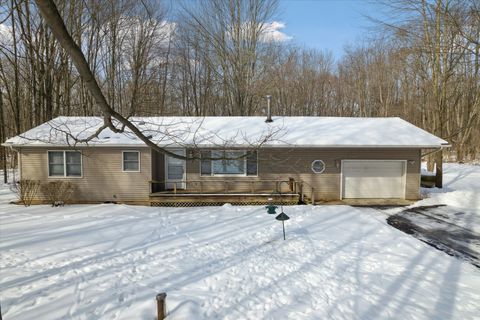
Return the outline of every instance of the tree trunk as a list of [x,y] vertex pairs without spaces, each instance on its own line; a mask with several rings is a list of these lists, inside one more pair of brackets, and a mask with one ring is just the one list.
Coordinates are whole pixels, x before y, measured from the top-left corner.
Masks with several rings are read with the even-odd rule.
[[[0,89],[0,142],[2,142],[6,139],[5,128],[5,124],[3,112],[3,99],[2,92]],[[4,181],[5,185],[8,181],[7,168],[7,164],[6,147],[1,147],[2,159],[2,164]],[[0,320],[1,320],[1,314],[0,316]]]
[[436,153],[435,161],[436,167],[436,171],[435,186],[438,188],[443,188],[443,150],[441,150]]
[[433,172],[434,168],[434,163],[435,163],[432,155],[428,155],[427,158],[427,171],[432,172]]

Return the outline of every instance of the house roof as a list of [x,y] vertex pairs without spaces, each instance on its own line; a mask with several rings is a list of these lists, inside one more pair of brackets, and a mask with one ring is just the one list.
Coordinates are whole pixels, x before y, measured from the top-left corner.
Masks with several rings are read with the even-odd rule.
[[[433,148],[448,146],[448,142],[433,135],[399,118],[358,118],[336,117],[273,117],[273,123],[265,123],[265,117],[135,117],[129,119],[158,145],[164,147],[199,146],[257,146],[261,144],[265,146],[345,147],[400,147]],[[104,123],[102,117],[58,117],[15,137],[9,139],[2,145],[9,146],[58,146],[75,145],[75,139],[89,137]],[[143,142],[127,130],[123,133],[114,133],[109,129],[104,129],[98,137],[87,143],[91,146],[146,146]],[[87,145],[82,143],[75,146]]]

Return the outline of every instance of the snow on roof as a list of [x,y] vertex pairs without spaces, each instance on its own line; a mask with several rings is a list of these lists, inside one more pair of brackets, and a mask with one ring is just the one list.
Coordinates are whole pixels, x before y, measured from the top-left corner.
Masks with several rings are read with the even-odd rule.
[[[433,135],[399,118],[358,118],[336,117],[274,117],[274,122],[265,124],[265,117],[134,117],[129,119],[157,144],[163,147],[196,146],[256,146],[261,144],[265,146],[355,147],[413,147],[428,148],[448,145],[448,142]],[[59,146],[72,145],[81,146],[86,144],[76,144],[75,138],[80,139],[90,136],[103,124],[103,117],[58,117],[15,137],[8,139],[4,145],[21,146]],[[102,146],[144,146],[145,144],[128,130],[123,133],[115,133],[107,128],[87,145]]]

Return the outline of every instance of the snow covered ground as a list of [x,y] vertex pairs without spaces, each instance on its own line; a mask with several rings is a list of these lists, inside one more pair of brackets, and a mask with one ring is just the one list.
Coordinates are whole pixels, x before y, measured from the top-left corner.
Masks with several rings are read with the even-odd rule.
[[[155,319],[155,294],[167,292],[168,319],[478,319],[480,307],[480,270],[468,263],[450,256],[388,225],[384,216],[373,210],[362,210],[346,206],[301,206],[285,207],[285,211],[292,219],[286,222],[287,240],[282,240],[281,225],[260,206],[241,207],[159,208],[118,205],[76,205],[54,208],[47,206],[24,207],[7,204],[12,197],[5,185],[0,191],[0,301],[4,319]],[[445,190],[432,193],[431,198],[418,203],[445,203],[478,215],[480,188],[477,181],[480,167],[446,165]]]
[[[422,188],[422,194],[423,200],[416,202],[407,208],[435,206],[439,205],[446,206],[441,210],[443,216],[436,217],[476,232],[480,235],[480,164],[475,165],[452,163],[446,163],[444,166],[444,186],[442,189],[434,188]],[[404,210],[404,208],[391,208],[383,211],[389,215],[398,213]]]
[[411,233],[416,237],[450,254],[469,261],[477,266],[480,266],[480,165],[470,165],[450,163],[445,165],[444,180],[444,189],[422,189],[425,199],[417,202],[406,208],[376,209],[389,216],[389,222],[393,225],[406,232]]
[[[424,200],[418,202],[413,206],[427,206],[440,204],[444,204],[450,208],[451,215],[445,218],[451,222],[461,226],[475,231],[480,234],[480,165],[471,165],[450,163],[445,165],[444,172],[444,189],[439,189],[435,188],[431,189],[422,189],[426,197]],[[459,212],[463,215],[454,215]]]

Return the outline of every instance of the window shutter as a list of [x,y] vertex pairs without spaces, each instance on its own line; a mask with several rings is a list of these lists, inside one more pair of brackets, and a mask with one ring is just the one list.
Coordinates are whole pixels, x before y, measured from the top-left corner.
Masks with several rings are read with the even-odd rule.
[[258,166],[257,164],[258,160],[257,155],[257,151],[255,150],[253,151],[247,151],[246,162],[247,160],[247,176],[254,176],[258,175]]
[[208,151],[201,151],[201,166],[200,170],[201,170],[200,174],[203,175],[211,175],[212,171],[212,166],[210,158],[211,158],[211,151],[207,150]]

